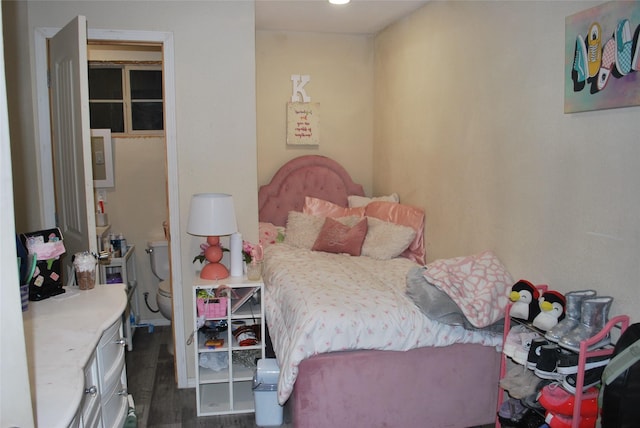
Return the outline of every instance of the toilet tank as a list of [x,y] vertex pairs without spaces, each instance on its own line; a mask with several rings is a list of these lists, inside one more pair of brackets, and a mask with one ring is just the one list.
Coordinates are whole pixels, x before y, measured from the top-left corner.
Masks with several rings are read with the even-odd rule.
[[158,279],[163,280],[169,279],[170,271],[168,244],[168,240],[147,241],[148,252],[150,257],[151,270]]

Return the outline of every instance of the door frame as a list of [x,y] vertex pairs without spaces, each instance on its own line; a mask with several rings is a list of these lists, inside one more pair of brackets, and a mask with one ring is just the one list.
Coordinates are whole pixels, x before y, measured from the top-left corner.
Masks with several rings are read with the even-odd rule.
[[[177,154],[175,81],[174,60],[174,47],[173,32],[117,30],[101,30],[88,28],[88,40],[95,40],[161,43],[163,47],[163,73],[165,85],[164,103],[165,107],[165,139],[167,163],[169,216],[169,230],[180,231],[180,214]],[[40,175],[40,198],[41,216],[45,228],[55,227],[55,198],[53,184],[50,111],[49,107],[47,39],[56,34],[61,28],[40,27],[35,29],[36,92],[37,103]],[[174,341],[177,382],[179,388],[188,388],[184,325],[184,309],[181,264],[181,244],[180,233],[172,233],[170,245],[173,315],[172,321]]]

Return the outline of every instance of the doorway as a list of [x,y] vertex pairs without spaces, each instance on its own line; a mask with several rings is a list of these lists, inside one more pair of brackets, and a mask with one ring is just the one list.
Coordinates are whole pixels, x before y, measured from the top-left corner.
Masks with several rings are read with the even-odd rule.
[[[164,85],[166,158],[167,169],[166,184],[166,192],[169,210],[168,222],[169,230],[180,230],[179,213],[176,128],[175,117],[175,87],[173,34],[165,32],[150,32],[111,30],[96,30],[88,29],[88,39],[115,42],[126,41],[140,43],[154,43],[162,45]],[[51,127],[49,111],[49,100],[47,82],[47,40],[57,33],[59,29],[45,28],[38,28],[35,35],[36,79],[38,117],[39,155],[41,160],[51,160]],[[181,242],[179,233],[173,233],[171,237],[171,274],[174,315],[172,323],[174,333],[176,373],[179,388],[187,388],[186,358],[182,288],[181,261]],[[42,209],[46,228],[55,227],[55,202],[53,184],[53,169],[50,161],[41,162]]]
[[[136,323],[143,328],[149,325],[168,325],[170,321],[160,314],[155,300],[160,281],[153,275],[147,250],[149,241],[156,241],[168,238],[163,226],[168,218],[166,152],[164,130],[164,104],[162,85],[162,46],[158,44],[128,42],[118,43],[90,40],[87,45],[88,51],[89,109],[92,132],[101,129],[109,130],[112,161],[113,181],[96,181],[96,173],[105,163],[107,150],[99,144],[92,148],[95,198],[97,206],[105,210],[104,228],[97,228],[100,241],[110,242],[110,238],[122,236],[129,246],[134,246],[128,261],[129,265],[134,264],[136,288],[132,299]],[[119,275],[109,275],[110,268],[106,268],[106,281],[119,282]]]

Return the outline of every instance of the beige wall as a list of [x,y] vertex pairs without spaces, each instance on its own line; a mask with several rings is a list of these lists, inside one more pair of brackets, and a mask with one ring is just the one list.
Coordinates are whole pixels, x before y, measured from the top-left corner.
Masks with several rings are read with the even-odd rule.
[[563,114],[565,17],[599,3],[585,2],[503,2],[481,1],[473,2],[433,2],[376,37],[376,98],[374,162],[374,191],[384,193],[397,190],[403,200],[426,208],[426,241],[429,260],[469,254],[488,248],[496,251],[515,278],[525,278],[563,292],[591,287],[616,299],[611,313],[628,313],[639,322],[640,295],[638,288],[640,245],[640,198],[636,187],[640,181],[638,131],[639,107],[571,114]]
[[149,292],[149,304],[153,309],[157,309],[155,297],[158,281],[151,270],[149,257],[145,251],[149,240],[164,239],[164,233],[162,224],[168,217],[166,166],[166,151],[164,138],[154,137],[141,137],[137,138],[113,138],[115,187],[106,189],[107,197],[106,209],[113,233],[122,233],[130,246],[133,243],[136,247],[136,272],[141,321],[164,321],[162,314],[150,312],[144,303],[143,294]]
[[[257,31],[256,36],[256,52],[258,171],[258,184],[266,184],[281,165],[294,157],[309,154],[316,154],[328,156],[340,162],[350,173],[355,181],[362,184],[369,195],[372,189],[373,95],[373,37],[366,36],[309,33]],[[304,87],[312,102],[320,102],[320,144],[316,146],[286,146],[286,105],[292,95],[291,74],[310,75],[311,81]]]

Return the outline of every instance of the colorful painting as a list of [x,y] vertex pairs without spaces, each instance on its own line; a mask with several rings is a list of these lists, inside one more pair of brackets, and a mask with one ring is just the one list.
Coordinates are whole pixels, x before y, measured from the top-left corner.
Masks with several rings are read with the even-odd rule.
[[640,2],[632,1],[612,1],[567,17],[565,23],[565,113],[633,106],[640,105],[640,44],[638,40],[640,31]]

